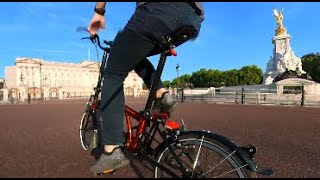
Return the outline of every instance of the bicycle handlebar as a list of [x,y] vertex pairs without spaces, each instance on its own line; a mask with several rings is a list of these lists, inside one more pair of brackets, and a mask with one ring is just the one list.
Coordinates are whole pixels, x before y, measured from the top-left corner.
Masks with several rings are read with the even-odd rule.
[[[88,37],[80,38],[83,39],[90,39],[93,44],[95,44],[97,42],[98,45],[100,49],[104,50],[105,51],[109,52],[110,48],[108,47],[104,47],[101,45],[99,36],[96,34],[95,35]],[[113,42],[112,41],[108,41],[104,40],[103,43],[104,43],[108,46],[112,46]]]
[[[98,45],[100,49],[101,49],[105,51],[109,52],[110,48],[101,46],[100,39],[98,35],[99,34],[94,34],[96,35],[90,35],[90,37],[85,37],[81,38],[81,40],[86,39],[90,39],[93,44],[95,44],[97,42]],[[89,33],[89,31],[84,27],[78,27],[77,30],[78,32],[83,31],[85,31]],[[112,46],[113,42],[114,41],[108,41],[104,40],[103,43],[104,43],[108,46]]]

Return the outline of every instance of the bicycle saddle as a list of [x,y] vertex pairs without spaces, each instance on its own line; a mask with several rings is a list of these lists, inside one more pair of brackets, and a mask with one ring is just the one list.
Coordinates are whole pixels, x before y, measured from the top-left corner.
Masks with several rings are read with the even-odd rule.
[[182,27],[178,29],[172,33],[162,38],[162,40],[158,42],[156,48],[153,50],[151,52],[148,56],[151,56],[160,53],[165,50],[169,49],[171,45],[174,45],[176,47],[182,44],[190,39],[197,37],[198,33],[192,26],[182,26]]
[[185,41],[195,37],[196,35],[197,37],[197,32],[195,30],[192,26],[184,26],[182,27],[177,30],[171,35],[168,36],[171,37],[174,44],[179,43],[182,41],[182,42],[186,42]]

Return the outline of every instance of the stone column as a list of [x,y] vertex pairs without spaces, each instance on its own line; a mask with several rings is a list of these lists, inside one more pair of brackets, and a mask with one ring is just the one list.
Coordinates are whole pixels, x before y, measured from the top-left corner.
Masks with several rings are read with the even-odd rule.
[[283,85],[281,84],[277,84],[277,93],[278,95],[283,94]]
[[25,70],[26,68],[25,78],[24,78],[26,86],[29,87],[30,85],[29,79],[30,77],[30,67],[27,67],[26,65]]
[[7,88],[3,88],[1,91],[3,92],[3,100],[4,102],[8,101],[8,89]]
[[16,82],[14,82],[18,85],[17,86],[20,84],[21,80],[20,79],[22,72],[22,67],[21,66],[17,66],[17,70],[16,72],[17,74],[16,75],[17,79],[16,77]]
[[35,86],[41,88],[41,81],[40,76],[41,78],[40,69],[41,68],[37,67],[35,69],[35,77],[34,78],[35,82]]
[[63,88],[59,87],[58,90],[58,97],[59,99],[63,99],[64,98],[63,95]]
[[138,97],[138,88],[135,86],[133,87],[134,91],[134,95],[133,93],[134,97]]
[[43,89],[43,98],[44,100],[48,100],[49,98],[49,87],[48,86],[44,86]]
[[[26,67],[24,66],[20,66],[18,71],[17,74],[17,82],[16,87],[20,86],[22,84],[27,84],[25,83],[26,81],[26,77],[27,79],[26,72]],[[23,80],[21,80],[21,79],[21,74],[23,78]]]
[[31,79],[30,77],[31,81],[30,83],[32,84],[29,86],[34,87],[35,87],[34,80],[33,82],[34,78],[33,75],[34,77],[34,67],[30,67],[30,75]]
[[[26,101],[27,97],[27,90],[25,85],[23,84],[21,84],[18,89],[18,99],[19,97],[21,102],[22,101]],[[20,93],[20,97],[19,96]]]

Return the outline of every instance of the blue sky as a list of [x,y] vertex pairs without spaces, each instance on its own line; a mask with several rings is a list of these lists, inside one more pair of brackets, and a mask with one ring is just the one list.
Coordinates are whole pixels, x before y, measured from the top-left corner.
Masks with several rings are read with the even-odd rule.
[[[178,56],[168,58],[163,74],[163,80],[171,80],[177,76],[175,67],[178,62],[181,68],[180,75],[187,74],[197,71],[201,68],[226,70],[254,64],[265,70],[267,62],[272,53],[273,46],[271,42],[276,24],[272,11],[273,7],[279,9],[284,8],[284,18],[283,22],[288,32],[292,37],[291,46],[296,56],[300,57],[307,53],[320,51],[320,26],[319,22],[320,16],[320,3],[282,2],[219,2],[205,2],[206,17],[197,41],[191,41],[177,48]],[[88,58],[88,49],[90,48],[92,60],[97,61],[94,46],[88,41],[83,41],[79,39],[85,35],[74,31],[79,26],[87,26],[93,14],[94,2],[80,2],[76,3],[66,2],[1,2],[0,20],[0,78],[4,78],[4,67],[14,65],[15,57],[26,57],[41,58],[45,60],[78,63]],[[131,16],[135,8],[135,2],[112,2],[107,4],[106,23],[106,29],[100,32],[100,36],[105,39],[112,40],[117,32],[124,26]],[[155,66],[158,62],[158,55],[150,59]],[[100,58],[103,53],[100,51]]]

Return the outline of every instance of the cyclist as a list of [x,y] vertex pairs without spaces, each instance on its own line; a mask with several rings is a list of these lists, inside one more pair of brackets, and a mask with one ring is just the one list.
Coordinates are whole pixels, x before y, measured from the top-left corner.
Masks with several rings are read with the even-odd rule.
[[[94,173],[100,173],[106,170],[115,169],[128,165],[129,161],[122,152],[121,147],[123,143],[123,126],[125,102],[123,88],[123,83],[126,77],[131,70],[135,70],[138,75],[142,78],[149,89],[151,88],[155,70],[153,66],[147,57],[151,55],[159,54],[161,50],[157,49],[156,42],[159,42],[161,38],[172,33],[181,27],[186,26],[192,26],[197,33],[193,38],[195,38],[200,31],[201,23],[204,19],[204,12],[202,3],[198,2],[137,2],[137,6],[134,13],[122,31],[118,33],[113,42],[104,72],[103,77],[104,78],[101,93],[102,129],[102,139],[101,143],[104,145],[104,149],[99,159],[89,170]],[[96,2],[93,17],[88,26],[88,30],[92,36],[97,33],[99,29],[105,29],[105,2]],[[176,103],[160,82],[156,95],[157,101],[161,111],[171,112]],[[180,42],[177,46],[185,42]]]

